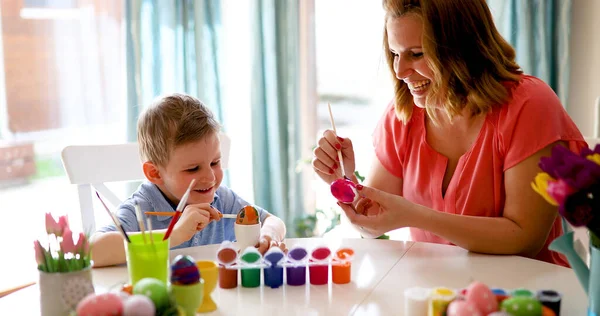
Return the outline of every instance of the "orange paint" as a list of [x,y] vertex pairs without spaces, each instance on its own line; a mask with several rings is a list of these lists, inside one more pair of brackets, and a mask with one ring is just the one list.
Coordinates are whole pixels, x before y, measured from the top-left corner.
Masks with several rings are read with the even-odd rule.
[[332,279],[333,283],[338,284],[345,284],[350,283],[351,279],[351,263],[349,262],[346,262],[338,264],[336,263],[332,264]]
[[343,249],[339,249],[336,253],[337,258],[338,258],[341,260],[348,260],[353,257],[354,253],[354,252],[352,249],[348,248],[341,248]]

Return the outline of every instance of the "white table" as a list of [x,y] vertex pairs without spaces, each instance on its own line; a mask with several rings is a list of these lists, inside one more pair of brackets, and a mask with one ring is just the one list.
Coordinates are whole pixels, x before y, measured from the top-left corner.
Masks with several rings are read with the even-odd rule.
[[[344,285],[330,284],[319,286],[312,285],[298,286],[284,285],[276,290],[268,287],[253,288],[217,289],[211,294],[218,306],[218,310],[208,315],[280,315],[284,314],[299,315],[349,315],[402,315],[404,308],[403,290],[412,286],[463,288],[475,279],[491,286],[512,289],[522,287],[532,290],[553,289],[563,293],[562,315],[586,315],[587,298],[571,269],[517,256],[493,256],[474,254],[457,247],[433,244],[363,239],[346,239],[340,240],[313,238],[311,239],[287,239],[288,246],[299,244],[310,250],[320,245],[326,245],[334,251],[341,246],[350,247],[356,251],[352,267],[352,283]],[[18,311],[18,315],[39,315],[39,290],[36,284],[0,299],[0,315],[8,311]],[[126,266],[93,269],[93,277],[97,293],[117,288],[128,280]],[[180,254],[189,254],[197,260],[215,260],[218,244],[171,251],[171,259]]]

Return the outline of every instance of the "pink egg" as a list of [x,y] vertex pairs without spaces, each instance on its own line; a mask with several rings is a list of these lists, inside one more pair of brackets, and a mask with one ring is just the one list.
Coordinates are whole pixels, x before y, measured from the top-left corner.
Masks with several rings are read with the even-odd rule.
[[153,302],[147,296],[143,295],[133,295],[124,303],[123,312],[123,316],[155,316],[155,307]]
[[480,282],[474,281],[476,282],[471,283],[467,289],[467,292],[465,296],[466,301],[472,303],[482,314],[486,315],[496,311],[498,311],[498,304],[495,296],[489,288],[488,286]]
[[87,296],[82,300],[78,303],[76,311],[77,315],[96,316],[104,316],[121,315],[123,311],[123,304],[120,297],[114,293],[105,293],[101,294],[91,294]]
[[446,313],[447,316],[482,316],[485,315],[481,313],[473,303],[467,301],[461,300],[453,300],[448,306]]

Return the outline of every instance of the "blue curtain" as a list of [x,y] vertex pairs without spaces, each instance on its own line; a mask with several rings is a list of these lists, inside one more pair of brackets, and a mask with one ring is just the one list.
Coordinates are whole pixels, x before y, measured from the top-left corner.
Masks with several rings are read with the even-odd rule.
[[[221,15],[220,0],[179,0],[175,1],[149,0],[126,0],[126,35],[128,106],[127,135],[128,141],[136,141],[136,126],[138,117],[142,109],[151,103],[154,98],[163,94],[178,92],[195,96],[205,103],[215,114],[226,132],[227,122],[224,122],[221,95],[222,89],[220,77],[221,67],[220,51],[222,46]],[[223,184],[229,185],[228,171],[225,170]]]
[[146,106],[158,95],[175,92],[186,93],[197,97],[210,107],[223,125],[228,125],[223,121],[221,95],[221,82],[219,77],[221,70],[220,50],[222,46],[221,41],[221,13],[220,0],[183,0],[173,1],[151,0],[126,0],[126,28],[128,108],[128,141],[136,141],[136,122],[141,109]]
[[571,22],[571,14],[572,0],[487,0],[499,30],[506,39],[515,47],[517,54],[517,61],[526,73],[539,77],[552,87],[560,98],[563,104],[566,104],[568,97],[569,65],[569,38]]
[[301,175],[294,170],[300,158],[300,137],[299,62],[299,5],[297,0],[253,0],[252,11],[253,42],[252,85],[252,111],[253,179],[256,204],[264,207],[284,220],[288,229],[288,237],[294,237],[293,219],[303,213],[303,205]]

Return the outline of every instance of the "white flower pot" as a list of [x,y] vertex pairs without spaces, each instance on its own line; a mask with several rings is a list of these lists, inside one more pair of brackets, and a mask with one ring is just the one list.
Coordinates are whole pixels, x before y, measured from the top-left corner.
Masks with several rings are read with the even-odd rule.
[[39,271],[40,304],[42,316],[64,316],[75,310],[78,303],[86,296],[91,293],[95,293],[92,280],[91,267],[89,267],[79,271],[59,273],[50,273]]

